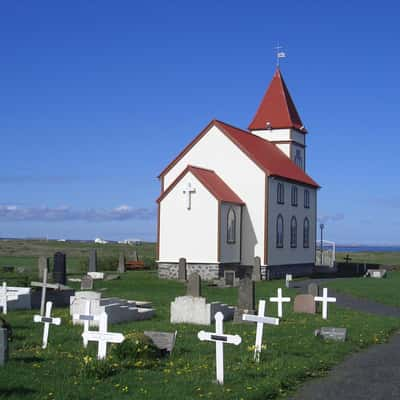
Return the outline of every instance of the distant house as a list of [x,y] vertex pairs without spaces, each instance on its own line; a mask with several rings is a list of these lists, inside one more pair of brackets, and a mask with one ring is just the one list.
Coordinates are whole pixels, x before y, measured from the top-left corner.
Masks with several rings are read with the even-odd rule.
[[117,243],[123,244],[134,245],[139,245],[143,242],[139,239],[124,239],[126,240],[122,240]]
[[105,240],[100,238],[96,238],[94,241],[94,243],[99,244],[106,244],[109,242]]
[[186,258],[189,274],[193,271],[199,272],[203,279],[215,279],[222,275],[227,267],[240,272],[244,267],[253,265],[255,255],[260,258],[263,277],[277,277],[289,272],[298,275],[311,273],[315,260],[317,193],[319,186],[306,172],[306,131],[282,76],[279,67],[247,131],[214,119],[160,174],[161,194],[158,200],[158,250],[157,259],[160,277],[178,278],[178,260],[182,257]]

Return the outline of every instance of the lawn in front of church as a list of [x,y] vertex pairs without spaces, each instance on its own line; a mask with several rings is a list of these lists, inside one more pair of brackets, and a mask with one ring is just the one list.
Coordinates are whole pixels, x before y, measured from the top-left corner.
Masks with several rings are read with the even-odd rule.
[[[82,367],[86,356],[96,357],[97,347],[91,342],[87,350],[83,349],[81,336],[82,328],[71,324],[68,309],[54,309],[54,315],[63,318],[61,327],[51,326],[48,350],[41,350],[42,325],[32,323],[34,311],[11,312],[6,316],[14,329],[14,340],[11,344],[10,360],[6,366],[0,370],[0,399],[129,399],[268,399],[283,398],[307,379],[324,374],[347,355],[369,345],[386,341],[390,333],[400,328],[400,320],[380,317],[340,309],[335,305],[329,305],[329,321],[323,322],[320,315],[295,314],[291,312],[292,305],[285,304],[284,319],[279,326],[266,326],[264,332],[264,342],[267,348],[262,352],[260,364],[254,364],[252,348],[255,337],[255,324],[236,325],[229,321],[223,325],[226,333],[241,335],[243,342],[240,346],[225,345],[225,386],[215,385],[215,344],[208,342],[199,342],[197,332],[202,329],[212,331],[215,326],[173,325],[169,323],[169,303],[177,296],[185,293],[184,284],[174,281],[159,280],[155,272],[139,271],[125,273],[120,280],[96,283],[95,289],[106,288],[102,296],[117,296],[131,299],[152,301],[156,310],[156,315],[152,320],[110,326],[108,330],[126,334],[135,331],[153,330],[170,331],[178,330],[177,342],[172,356],[161,361],[158,365],[148,369],[140,365],[129,369],[122,369],[116,364],[113,374],[100,378],[82,376]],[[344,343],[326,342],[314,337],[314,330],[323,326],[348,327],[349,340]],[[220,289],[203,284],[203,293],[209,301],[219,300],[234,305],[237,301],[237,288]],[[282,281],[257,282],[256,297],[265,299],[276,294],[276,288],[285,286]],[[275,305],[267,304],[267,315],[276,315]],[[284,294],[293,298],[296,291],[284,289]]]

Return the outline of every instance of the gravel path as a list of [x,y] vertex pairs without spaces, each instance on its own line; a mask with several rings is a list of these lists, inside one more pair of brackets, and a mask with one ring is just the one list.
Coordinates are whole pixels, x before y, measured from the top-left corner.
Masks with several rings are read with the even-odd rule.
[[[309,381],[290,399],[295,400],[385,400],[400,399],[400,333],[395,333],[387,344],[374,345],[362,352],[351,355],[347,360],[333,368],[326,377]],[[394,317],[400,317],[400,308],[385,305],[339,293],[330,290],[329,294],[336,296],[338,306],[378,315]],[[321,279],[296,282],[305,292],[309,283],[314,282],[319,283],[322,287],[324,282],[330,281]]]

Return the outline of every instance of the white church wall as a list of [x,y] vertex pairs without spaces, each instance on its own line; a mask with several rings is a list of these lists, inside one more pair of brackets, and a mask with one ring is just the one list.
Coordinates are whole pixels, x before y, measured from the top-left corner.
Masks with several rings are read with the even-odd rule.
[[228,138],[215,126],[197,142],[195,146],[184,155],[164,177],[164,188],[165,190],[189,164],[214,170],[246,204],[243,210],[242,219],[242,264],[252,265],[254,256],[258,256],[264,259],[264,231],[265,177],[265,173]]
[[[221,220],[220,231],[220,237],[221,263],[240,263],[240,242],[241,238],[240,232],[241,206],[233,204],[227,203],[222,203],[221,205],[220,222]],[[235,243],[227,243],[227,217],[228,211],[232,207],[234,211],[236,216]]]
[[[160,203],[160,225],[159,260],[166,262],[178,262],[179,258],[183,257],[187,259],[187,262],[193,262],[216,263],[218,255],[218,202],[189,171],[181,180]],[[187,209],[186,196],[182,193],[187,186],[189,181],[196,192],[191,195],[191,210]]]
[[286,143],[282,144],[281,143],[277,143],[276,146],[289,158],[291,158],[291,148],[290,144]]
[[[299,184],[295,184],[298,189],[298,203],[297,207],[291,205],[291,193],[292,183],[272,177],[269,177],[269,210],[268,219],[269,223],[268,236],[268,265],[281,265],[296,264],[315,263],[315,257],[316,221],[316,189]],[[284,221],[284,241],[283,248],[276,248],[276,222],[279,214],[281,214]],[[290,224],[292,216],[295,216],[297,220],[297,248],[291,248],[290,239]],[[303,222],[306,217],[309,219],[310,227],[309,248],[303,248]],[[277,187],[278,183],[284,184],[285,200],[284,204],[277,204]],[[304,189],[309,190],[310,196],[310,208],[304,208]]]

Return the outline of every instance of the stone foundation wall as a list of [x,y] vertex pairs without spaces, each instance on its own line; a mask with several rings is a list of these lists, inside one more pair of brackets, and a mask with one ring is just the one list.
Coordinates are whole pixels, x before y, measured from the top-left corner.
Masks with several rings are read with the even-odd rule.
[[[200,276],[202,280],[212,281],[219,278],[220,274],[220,264],[205,264],[187,263],[187,279],[193,272],[197,272]],[[166,263],[158,262],[158,274],[159,278],[164,279],[170,279],[174,280],[178,279],[178,263]]]
[[263,268],[265,268],[265,279],[271,280],[272,279],[278,279],[285,278],[285,274],[291,274],[295,277],[306,276],[310,276],[313,271],[314,264],[293,264],[289,265],[281,265],[261,267],[262,269],[262,278],[263,276]]

